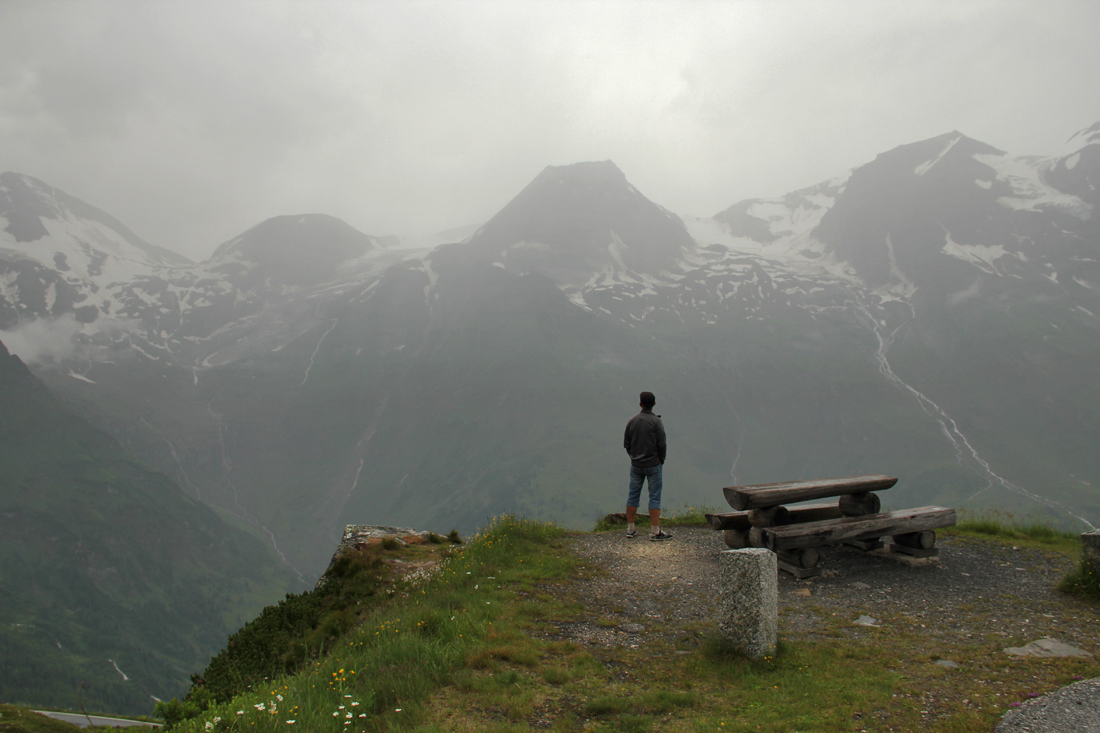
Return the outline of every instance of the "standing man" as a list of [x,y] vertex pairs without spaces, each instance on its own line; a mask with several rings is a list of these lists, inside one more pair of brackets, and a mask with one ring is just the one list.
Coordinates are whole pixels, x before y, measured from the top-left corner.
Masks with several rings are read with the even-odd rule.
[[663,483],[662,472],[666,454],[666,437],[660,415],[654,415],[655,396],[650,391],[640,393],[641,412],[628,421],[624,436],[624,446],[631,460],[630,479],[626,512],[628,524],[626,535],[630,539],[636,536],[635,522],[643,482],[648,480],[649,513],[651,526],[649,540],[654,541],[670,540],[672,535],[661,530],[660,521],[661,492]]

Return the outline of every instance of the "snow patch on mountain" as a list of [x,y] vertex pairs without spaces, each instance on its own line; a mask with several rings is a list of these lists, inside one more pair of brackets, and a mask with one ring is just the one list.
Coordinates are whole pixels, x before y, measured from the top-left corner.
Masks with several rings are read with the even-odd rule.
[[42,221],[49,235],[34,242],[21,244],[22,251],[46,265],[53,267],[57,253],[64,255],[64,263],[69,266],[70,277],[77,277],[105,288],[128,282],[139,276],[148,274],[162,265],[150,261],[146,253],[120,238],[117,233],[98,222],[78,219],[69,212],[62,212],[62,218]]
[[933,158],[925,162],[918,165],[914,168],[914,174],[918,176],[922,176],[944,158],[948,153],[964,136],[956,133],[955,137],[949,140],[943,149]]
[[973,158],[995,169],[998,179],[1008,184],[1014,193],[1010,196],[1002,196],[996,200],[1002,205],[1017,210],[1040,211],[1058,210],[1084,220],[1091,219],[1092,206],[1076,196],[1058,191],[1046,181],[1045,174],[1053,164],[1055,159],[1031,156],[1011,158],[992,154],[977,154]]
[[1003,245],[988,246],[980,245],[966,245],[958,243],[947,233],[945,244],[942,251],[948,255],[969,263],[990,274],[999,275],[1003,274],[994,263],[998,259],[1008,254]]
[[68,372],[68,376],[73,378],[79,380],[86,382],[90,384],[96,384],[96,382],[83,375],[75,373],[71,368]]
[[[768,303],[793,305],[813,313],[841,307],[847,287],[866,287],[851,265],[836,256],[815,235],[816,227],[842,194],[851,175],[850,170],[841,176],[779,198],[742,201],[710,218],[682,217],[685,226],[697,245],[694,273],[685,268],[684,279],[703,279],[712,289],[715,303],[737,308],[741,312],[755,313]],[[915,288],[905,277],[898,277],[893,285],[875,294],[882,301],[909,297]],[[709,306],[710,302],[697,299],[687,304]]]

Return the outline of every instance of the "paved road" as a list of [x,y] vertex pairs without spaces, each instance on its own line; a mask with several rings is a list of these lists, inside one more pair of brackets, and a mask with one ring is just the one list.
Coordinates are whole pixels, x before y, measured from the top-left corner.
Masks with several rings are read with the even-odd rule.
[[34,712],[82,727],[89,727],[89,717],[93,726],[108,726],[121,728],[125,727],[154,725],[160,727],[156,724],[140,721],[94,715],[88,716],[81,714],[65,713],[38,710]]

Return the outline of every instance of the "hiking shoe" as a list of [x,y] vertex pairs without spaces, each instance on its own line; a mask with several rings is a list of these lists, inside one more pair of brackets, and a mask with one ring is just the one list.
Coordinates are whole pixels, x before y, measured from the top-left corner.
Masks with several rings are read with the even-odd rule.
[[631,539],[635,538],[637,535],[636,529],[627,529],[625,534],[626,538]]
[[661,529],[657,534],[652,534],[647,538],[651,541],[664,541],[672,539],[672,535],[668,533]]

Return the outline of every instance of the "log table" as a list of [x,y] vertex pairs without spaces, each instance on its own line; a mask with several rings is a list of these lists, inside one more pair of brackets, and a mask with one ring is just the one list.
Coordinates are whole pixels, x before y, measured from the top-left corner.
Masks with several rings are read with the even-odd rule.
[[[724,496],[735,512],[705,515],[712,529],[724,532],[725,543],[731,548],[760,547],[777,552],[779,568],[801,578],[820,575],[818,546],[844,544],[866,551],[883,548],[882,536],[892,536],[891,551],[925,558],[937,554],[934,529],[956,524],[955,510],[941,507],[928,507],[880,513],[881,502],[875,492],[889,489],[897,483],[898,478],[882,475],[864,475],[811,481],[788,482],[723,488]],[[834,496],[838,502],[784,506],[788,504]]]

